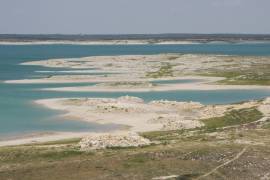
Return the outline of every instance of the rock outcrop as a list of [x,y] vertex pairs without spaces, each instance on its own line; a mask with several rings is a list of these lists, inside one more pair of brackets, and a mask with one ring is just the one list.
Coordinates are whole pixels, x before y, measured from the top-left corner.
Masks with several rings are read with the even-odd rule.
[[117,147],[137,147],[149,145],[151,144],[151,141],[138,135],[137,133],[127,133],[123,134],[98,134],[89,136],[82,139],[79,143],[81,150],[85,151],[90,150],[101,149]]

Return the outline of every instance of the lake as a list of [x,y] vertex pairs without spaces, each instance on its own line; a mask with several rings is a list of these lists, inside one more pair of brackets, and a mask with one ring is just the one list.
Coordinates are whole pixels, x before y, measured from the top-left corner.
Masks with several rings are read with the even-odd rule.
[[[96,83],[75,83],[53,84],[6,84],[1,81],[8,80],[31,78],[38,78],[56,74],[69,74],[68,69],[64,68],[52,68],[33,66],[21,66],[20,63],[28,61],[43,60],[54,58],[71,58],[91,56],[110,55],[156,54],[165,53],[179,53],[214,54],[237,55],[262,56],[270,56],[270,43],[246,43],[244,44],[200,44],[178,45],[81,45],[0,45],[0,138],[22,134],[26,134],[38,132],[90,131],[94,132],[101,131],[107,131],[119,127],[112,124],[102,125],[71,120],[66,120],[60,117],[61,112],[53,111],[33,104],[33,101],[39,99],[69,97],[117,97],[127,95],[140,97],[147,101],[162,99],[182,101],[197,101],[206,104],[218,104],[231,103],[270,96],[270,92],[266,90],[226,90],[204,91],[178,91],[156,92],[133,93],[127,92],[110,93],[90,92],[61,92],[41,91],[40,89],[44,88],[70,86],[78,86],[93,85]],[[180,81],[158,81],[154,83],[186,83],[190,80],[182,80]],[[90,71],[82,74],[95,74]]]

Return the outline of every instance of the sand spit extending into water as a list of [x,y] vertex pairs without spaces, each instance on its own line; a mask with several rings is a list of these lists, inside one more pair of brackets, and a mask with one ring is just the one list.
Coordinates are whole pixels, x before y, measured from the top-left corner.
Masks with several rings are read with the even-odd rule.
[[265,86],[251,85],[247,86],[243,85],[219,85],[205,84],[205,82],[203,83],[194,83],[172,84],[165,84],[153,86],[141,87],[139,86],[135,87],[131,86],[123,87],[115,87],[103,85],[95,86],[70,87],[52,88],[45,88],[42,90],[51,91],[59,91],[78,92],[141,92],[162,91],[166,91],[187,90],[199,90],[203,91],[214,90],[249,90],[253,89],[264,90],[270,90],[270,86]]
[[[111,148],[115,143],[124,147],[132,146],[133,141],[135,146],[146,145],[151,143],[145,139],[139,137],[136,133],[141,132],[168,130],[189,129],[204,126],[203,122],[200,120],[215,117],[221,117],[228,111],[249,108],[256,108],[263,113],[264,117],[260,121],[264,121],[270,118],[270,98],[268,98],[263,101],[251,101],[240,104],[224,105],[205,105],[194,102],[159,101],[154,101],[146,103],[140,98],[126,96],[115,99],[111,98],[70,98],[37,100],[36,103],[55,110],[64,110],[66,113],[62,116],[69,117],[75,117],[79,120],[90,122],[105,123],[113,123],[120,124],[130,127],[124,130],[113,132],[109,134],[105,133],[61,133],[38,137],[34,137],[0,142],[0,146],[24,144],[29,143],[41,142],[78,137],[85,137],[81,143],[84,148],[88,145],[92,143],[91,147],[103,148],[101,146],[105,145]],[[129,135],[131,131],[132,138],[127,138]],[[118,142],[119,138],[122,142]]]
[[[81,120],[89,122],[106,123],[113,123],[125,125],[130,127],[127,131],[138,132],[142,132],[164,130],[189,129],[203,126],[203,123],[199,120],[214,117],[219,117],[224,115],[227,110],[247,108],[258,106],[265,112],[267,108],[257,101],[251,101],[243,104],[223,105],[205,105],[195,102],[185,102],[167,101],[163,100],[146,103],[141,98],[125,96],[116,99],[110,98],[86,98],[52,99],[38,100],[36,103],[55,110],[63,110],[67,112],[64,116],[69,117],[76,117]],[[269,99],[267,99],[265,104],[269,107],[268,103]]]

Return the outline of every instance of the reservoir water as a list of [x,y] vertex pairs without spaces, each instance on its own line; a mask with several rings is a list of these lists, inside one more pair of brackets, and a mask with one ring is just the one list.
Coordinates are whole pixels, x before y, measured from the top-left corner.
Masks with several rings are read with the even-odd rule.
[[[56,115],[61,114],[61,112],[54,111],[35,105],[33,101],[39,99],[67,97],[117,97],[127,95],[140,97],[147,101],[162,99],[182,101],[198,101],[205,104],[216,104],[240,102],[246,100],[264,98],[270,96],[270,92],[266,90],[229,90],[207,91],[179,91],[157,92],[135,93],[124,92],[118,93],[80,92],[59,92],[41,91],[42,88],[70,86],[77,86],[92,85],[95,83],[76,83],[54,84],[7,84],[2,82],[6,80],[45,77],[49,75],[70,73],[69,69],[61,68],[50,68],[35,66],[23,66],[18,64],[26,61],[43,60],[55,58],[72,58],[89,56],[110,55],[154,54],[161,53],[189,53],[212,54],[238,55],[261,56],[270,56],[270,43],[247,44],[202,44],[180,45],[127,45],[123,46],[117,45],[55,45],[0,45],[0,139],[7,136],[40,132],[65,131],[105,131],[116,128],[117,125],[102,125],[62,119]],[[180,81],[158,81],[154,83],[187,83],[188,80]],[[87,72],[82,74],[88,74]]]

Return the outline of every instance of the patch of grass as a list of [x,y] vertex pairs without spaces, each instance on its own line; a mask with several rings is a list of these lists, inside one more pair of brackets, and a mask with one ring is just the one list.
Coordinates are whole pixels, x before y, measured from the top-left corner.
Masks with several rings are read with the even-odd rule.
[[228,126],[239,125],[256,121],[263,117],[263,114],[255,108],[246,108],[244,109],[236,110],[232,110],[226,113],[224,116],[220,117],[216,117],[202,120],[202,121],[205,125],[204,129],[208,130],[209,131],[214,131],[218,129],[219,128],[227,127]]
[[104,66],[106,67],[112,67],[114,65],[111,63],[109,63]]
[[[198,142],[187,141],[174,143],[167,145],[158,145],[145,148],[113,150],[112,149],[95,151],[90,154],[83,152],[78,152],[75,150],[63,149],[62,147],[50,148],[42,148],[19,146],[8,148],[0,148],[0,179],[21,179],[25,180],[38,179],[90,179],[127,179],[151,179],[155,177],[173,175],[180,175],[175,179],[194,179],[200,175],[204,174],[224,162],[234,157],[243,147],[243,145],[232,144],[228,145],[224,144],[210,144],[206,142]],[[227,165],[226,168],[221,169],[228,179],[233,179],[235,176],[245,180],[249,177],[256,180],[257,174],[266,174],[268,171],[269,148],[253,146],[249,151],[247,156],[243,156],[233,163]],[[16,162],[12,162],[4,161],[2,157],[10,159],[16,159]],[[256,166],[245,166],[247,161],[256,164]]]
[[262,128],[266,129],[270,129],[270,119],[268,119],[262,127]]
[[231,80],[224,80],[217,82],[222,84],[237,85],[262,85],[262,86],[266,85],[270,85],[270,79],[235,79]]
[[128,159],[128,162],[131,163],[142,163],[146,162],[149,158],[146,154],[139,154],[137,155],[132,157]]
[[[75,144],[80,143],[78,142],[82,139],[80,138],[70,138],[72,139],[67,139],[55,141],[51,141],[42,143],[37,143],[34,145],[62,145]],[[31,146],[32,146],[32,144],[28,145]]]
[[38,162],[45,161],[45,162],[65,159],[77,157],[87,153],[82,152],[76,147],[67,146],[63,147],[55,146],[57,147],[52,147],[44,145],[45,146],[40,147],[39,145],[26,146],[22,145],[24,146],[4,147],[0,148],[0,165],[1,167],[1,163],[9,163],[30,162]]
[[166,59],[170,60],[174,60],[180,57],[178,56],[170,56]]
[[212,72],[205,73],[201,73],[198,75],[207,76],[214,77],[218,77],[233,78],[239,76],[243,73],[240,72],[230,71],[210,71]]
[[148,72],[146,73],[146,77],[151,78],[155,78],[168,77],[172,77],[173,75],[173,68],[172,70],[173,66],[169,63],[163,63],[159,70],[154,72]]
[[190,180],[195,178],[201,175],[196,173],[195,173],[193,174],[184,174],[177,177],[176,180]]
[[152,141],[165,141],[175,139],[185,132],[187,130],[177,130],[173,131],[158,131],[146,132],[139,134],[142,136]]
[[150,85],[154,86],[157,85],[152,83],[146,82],[115,82],[111,83],[105,83],[105,85],[114,87],[121,86],[136,86],[134,87],[139,86],[137,87],[144,86],[150,86]]
[[55,151],[51,151],[40,154],[40,157],[47,160],[58,160],[70,157],[82,155],[80,154],[84,153],[78,150],[74,150],[70,149],[71,150]]
[[106,149],[111,150],[133,150],[147,148],[148,146],[152,146],[150,145],[145,145],[147,146],[142,146],[134,147],[136,146],[124,147],[119,146],[113,147],[109,147]]
[[[236,85],[270,85],[270,74],[269,70],[270,66],[269,64],[264,64],[266,65],[254,65],[251,67],[246,69],[239,66],[239,68],[236,68],[232,70],[226,70],[226,67],[224,67],[224,71],[222,70],[215,70],[209,69],[209,72],[205,73],[200,73],[199,75],[205,76],[218,77],[223,77],[227,79],[225,79],[217,82],[221,84]],[[235,66],[237,67],[237,63]]]

